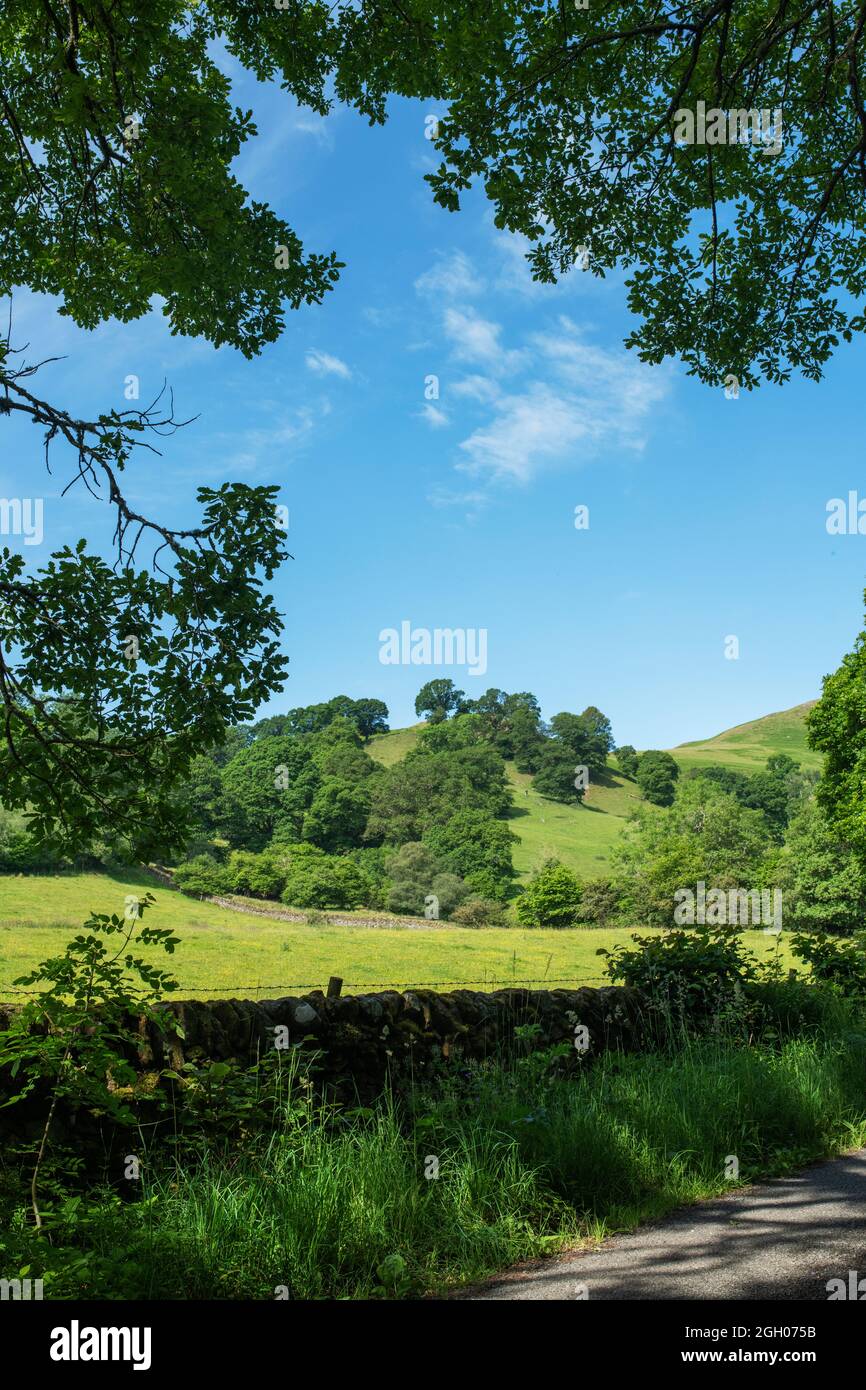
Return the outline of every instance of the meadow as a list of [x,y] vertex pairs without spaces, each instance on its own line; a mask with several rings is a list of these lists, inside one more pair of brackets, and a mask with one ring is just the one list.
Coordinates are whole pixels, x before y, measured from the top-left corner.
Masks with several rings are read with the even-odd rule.
[[[393,928],[361,925],[372,914],[340,912],[339,917],[357,917],[359,926],[280,921],[200,902],[153,883],[149,876],[128,870],[121,874],[82,873],[53,876],[0,876],[0,996],[7,996],[13,979],[57,951],[91,911],[121,911],[125,895],[152,892],[156,900],[152,922],[175,929],[183,939],[173,966],[183,989],[200,996],[210,990],[218,997],[233,993],[251,998],[324,987],[332,974],[342,976],[346,992],[385,987],[468,985],[482,989],[529,983],[539,987],[556,983],[597,985],[605,982],[604,963],[595,953],[631,937],[628,929],[530,930],[519,927],[477,930],[446,926],[411,931],[395,916]],[[519,839],[512,853],[520,884],[546,859],[554,856],[585,879],[603,876],[632,811],[642,803],[637,785],[611,767],[603,783],[590,785],[584,804],[573,806],[545,799],[532,789],[532,778],[506,765],[515,798],[509,824]],[[672,750],[684,768],[717,763],[744,771],[758,771],[772,753],[785,752],[811,767],[817,757],[806,747],[804,717],[810,703]],[[424,724],[374,737],[368,746],[372,757],[390,766],[414,747]],[[758,931],[744,933],[756,956],[777,949],[777,939]],[[788,960],[784,937],[778,948]],[[376,918],[388,920],[391,914],[376,912]]]
[[[485,989],[532,983],[537,987],[595,985],[607,982],[597,950],[629,940],[627,929],[470,929],[444,925],[418,930],[399,926],[379,928],[286,922],[222,908],[156,885],[145,874],[90,874],[47,876],[0,876],[0,998],[12,999],[11,981],[51,955],[58,954],[91,912],[122,912],[126,894],[152,893],[156,901],[148,920],[154,925],[173,928],[182,940],[169,965],[185,991],[198,997],[268,997],[325,987],[331,974],[343,977],[345,993],[391,987],[462,985]],[[759,957],[779,949],[786,963],[789,959],[785,939],[747,930],[743,939]]]

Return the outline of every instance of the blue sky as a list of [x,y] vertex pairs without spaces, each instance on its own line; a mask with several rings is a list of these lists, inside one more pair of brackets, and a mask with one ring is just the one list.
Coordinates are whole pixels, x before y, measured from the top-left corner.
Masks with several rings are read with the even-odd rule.
[[[172,337],[158,309],[142,321],[83,332],[57,314],[54,302],[25,293],[15,296],[13,342],[30,341],[32,356],[68,355],[39,378],[44,394],[82,413],[124,406],[124,380],[138,374],[143,403],[168,379],[181,415],[201,418],[166,444],[163,460],[138,461],[127,473],[127,496],[140,508],[182,525],[194,515],[195,486],[229,480],[277,484],[290,514],[289,548],[295,556],[273,586],[285,620],[290,679],[267,713],[341,694],[384,698],[394,727],[415,721],[414,696],[428,678],[445,674],[474,696],[490,685],[536,693],[546,715],[595,703],[611,717],[617,742],[664,748],[815,697],[861,628],[866,536],[830,536],[826,530],[827,501],[866,487],[861,440],[866,348],[843,345],[820,385],[800,381],[729,400],[688,378],[678,364],[646,368],[621,345],[631,325],[621,280],[576,272],[556,288],[532,284],[518,239],[497,231],[483,194],[470,195],[459,215],[437,209],[422,176],[435,165],[424,122],[436,107],[401,102],[383,129],[341,110],[325,120],[297,109],[282,92],[243,80],[237,83],[238,102],[254,108],[261,133],[238,160],[237,171],[254,196],[269,200],[314,252],[335,250],[347,266],[326,305],[290,312],[284,337],[251,363],[234,350]],[[23,548],[31,565],[84,533],[107,548],[107,512],[80,490],[59,501],[63,468],[47,477],[33,426],[5,421],[0,496],[45,497],[45,542]],[[486,628],[488,671],[381,665],[379,633],[408,619],[415,627]],[[589,507],[589,530],[574,529],[575,506]],[[725,659],[725,638],[739,638],[739,660]],[[439,399],[424,399],[428,377],[439,377]]]

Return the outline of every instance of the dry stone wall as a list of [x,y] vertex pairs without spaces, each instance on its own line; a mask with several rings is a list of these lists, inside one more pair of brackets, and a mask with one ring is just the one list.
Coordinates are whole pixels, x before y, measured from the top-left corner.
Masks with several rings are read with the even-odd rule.
[[640,1048],[646,1037],[643,999],[635,989],[612,987],[541,991],[508,989],[485,993],[463,989],[442,993],[426,989],[393,991],[328,998],[321,992],[261,1001],[173,1001],[161,1007],[169,1027],[163,1032],[152,1025],[144,1027],[138,1065],[147,1070],[209,1058],[249,1063],[274,1046],[298,1044],[317,1053],[319,1070],[330,1081],[348,1081],[366,1094],[407,1073],[418,1075],[465,1059],[482,1060],[514,1053],[516,1028],[530,1024],[538,1025],[521,1045],[544,1049],[562,1041],[577,1041],[582,1028],[590,1056],[611,1048],[632,1051]]

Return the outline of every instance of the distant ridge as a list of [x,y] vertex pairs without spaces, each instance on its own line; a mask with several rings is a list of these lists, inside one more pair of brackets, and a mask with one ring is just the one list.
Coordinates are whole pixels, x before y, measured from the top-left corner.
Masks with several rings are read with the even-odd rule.
[[822,761],[821,755],[807,746],[805,717],[818,701],[813,699],[786,710],[735,726],[707,739],[684,743],[669,750],[683,768],[703,766],[715,763],[746,772],[755,771],[764,766],[768,757],[785,752],[806,768],[820,769]]

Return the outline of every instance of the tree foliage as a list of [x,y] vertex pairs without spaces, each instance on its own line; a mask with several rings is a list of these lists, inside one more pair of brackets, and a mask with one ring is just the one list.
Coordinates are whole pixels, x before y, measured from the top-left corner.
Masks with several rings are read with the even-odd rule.
[[822,777],[817,792],[818,799],[839,837],[852,845],[862,862],[866,865],[866,629],[859,634],[852,652],[845,655],[837,671],[824,679],[821,698],[806,717],[810,746],[821,751],[825,759]]
[[581,880],[557,859],[551,859],[534,872],[517,902],[516,908],[518,919],[524,926],[535,927],[565,928],[576,925],[582,894]]
[[652,804],[660,806],[670,806],[674,799],[676,781],[679,775],[679,768],[674,758],[664,750],[649,750],[640,756],[636,776],[637,783],[645,799]]

